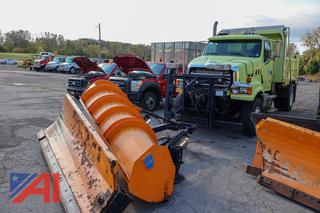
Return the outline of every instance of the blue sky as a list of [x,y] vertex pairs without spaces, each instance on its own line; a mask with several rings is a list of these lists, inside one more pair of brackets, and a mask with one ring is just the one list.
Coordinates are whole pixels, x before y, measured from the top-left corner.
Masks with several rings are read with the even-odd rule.
[[14,29],[29,29],[35,36],[45,31],[63,34],[66,38],[75,39],[81,37],[97,38],[98,33],[95,27],[99,21],[102,27],[102,38],[106,40],[148,44],[154,41],[168,41],[189,40],[193,41],[206,40],[212,33],[212,25],[215,20],[219,21],[218,29],[225,28],[257,26],[284,24],[291,27],[292,33],[292,39],[301,48],[300,38],[311,29],[320,25],[320,0],[245,0],[239,1],[233,0],[163,0],[159,1],[151,0],[61,0],[52,1],[30,0],[11,0],[1,2],[0,23],[0,31],[5,32]]

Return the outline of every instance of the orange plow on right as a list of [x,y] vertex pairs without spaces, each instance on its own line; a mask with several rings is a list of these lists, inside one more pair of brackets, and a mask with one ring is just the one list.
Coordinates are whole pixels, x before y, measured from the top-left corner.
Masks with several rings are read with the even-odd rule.
[[247,173],[258,176],[257,182],[269,188],[278,193],[318,211],[320,211],[320,131],[320,120],[305,119],[276,115],[254,114],[251,116],[256,123],[257,142],[256,147],[256,151],[252,160],[252,164],[247,166]]

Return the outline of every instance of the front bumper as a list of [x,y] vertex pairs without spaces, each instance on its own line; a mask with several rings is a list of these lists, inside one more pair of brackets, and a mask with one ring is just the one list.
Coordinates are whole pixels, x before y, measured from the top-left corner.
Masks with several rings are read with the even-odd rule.
[[80,97],[83,92],[85,89],[85,87],[79,88],[80,87],[76,87],[68,86],[67,88],[67,92],[71,95],[75,97]]

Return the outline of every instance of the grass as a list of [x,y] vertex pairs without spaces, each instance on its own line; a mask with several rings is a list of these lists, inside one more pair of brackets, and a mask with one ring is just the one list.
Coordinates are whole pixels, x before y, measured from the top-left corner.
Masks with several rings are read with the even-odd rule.
[[32,58],[32,55],[36,55],[35,54],[27,53],[14,53],[0,52],[0,59],[5,59],[7,58],[16,60],[19,63],[17,64],[22,64],[23,60],[28,58]]

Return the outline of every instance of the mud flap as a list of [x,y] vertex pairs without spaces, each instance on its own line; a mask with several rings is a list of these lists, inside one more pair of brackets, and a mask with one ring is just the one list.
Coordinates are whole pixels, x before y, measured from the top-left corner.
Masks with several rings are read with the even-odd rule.
[[320,163],[320,133],[315,131],[275,119],[271,118],[267,118],[259,121],[256,126],[257,138],[256,152],[253,160],[252,165],[247,166],[247,172],[254,175],[258,175],[257,182],[289,198],[312,208],[316,210],[320,211],[320,171],[319,167]]

